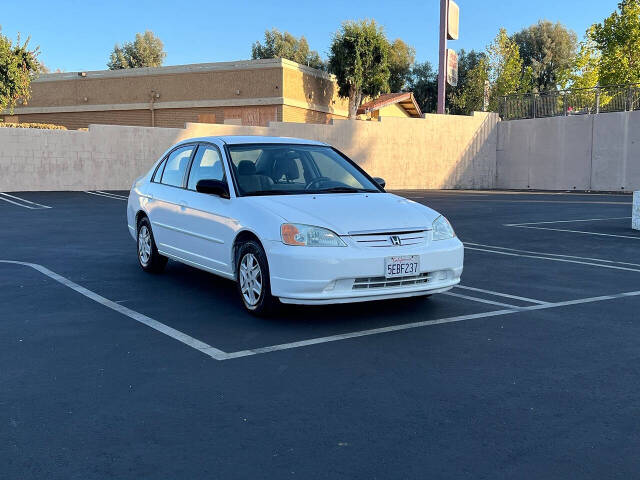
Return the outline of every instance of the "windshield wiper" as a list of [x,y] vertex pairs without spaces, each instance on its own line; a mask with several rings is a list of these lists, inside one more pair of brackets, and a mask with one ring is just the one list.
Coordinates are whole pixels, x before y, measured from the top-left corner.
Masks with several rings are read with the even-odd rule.
[[369,189],[361,189],[353,187],[343,186],[338,186],[330,188],[312,192],[315,193],[377,193],[377,190]]

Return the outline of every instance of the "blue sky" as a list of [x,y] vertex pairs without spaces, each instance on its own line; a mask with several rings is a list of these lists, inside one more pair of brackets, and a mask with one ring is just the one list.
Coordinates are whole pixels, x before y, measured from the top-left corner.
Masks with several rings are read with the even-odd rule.
[[[14,39],[18,31],[24,36],[31,35],[33,44],[41,47],[41,59],[49,68],[70,71],[104,69],[110,52],[116,42],[131,40],[137,32],[151,29],[163,40],[167,54],[165,65],[249,59],[252,43],[263,36],[264,30],[274,27],[299,35],[305,35],[311,47],[326,57],[332,35],[346,19],[374,18],[383,25],[390,40],[399,37],[415,47],[418,61],[437,61],[438,16],[439,0],[425,0],[403,3],[352,0],[292,1],[216,1],[114,0],[106,1],[84,0],[31,0],[27,4],[5,0],[2,9],[2,32]],[[511,33],[531,24],[542,18],[564,23],[582,36],[588,26],[603,19],[616,9],[618,0],[457,0],[461,11],[460,40],[450,43],[450,48],[484,49],[502,25]]]

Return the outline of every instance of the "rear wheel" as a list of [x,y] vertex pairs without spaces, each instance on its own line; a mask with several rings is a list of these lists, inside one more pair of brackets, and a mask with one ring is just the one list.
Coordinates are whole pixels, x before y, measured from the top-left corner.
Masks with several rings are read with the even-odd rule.
[[277,300],[271,295],[269,271],[266,255],[260,244],[253,240],[242,244],[238,251],[236,271],[237,271],[237,280],[238,292],[245,307],[250,313],[260,316],[264,316],[273,312],[277,304]]
[[143,217],[139,220],[137,231],[137,250],[139,263],[142,269],[148,272],[159,273],[165,268],[168,258],[159,254],[157,249],[148,217]]

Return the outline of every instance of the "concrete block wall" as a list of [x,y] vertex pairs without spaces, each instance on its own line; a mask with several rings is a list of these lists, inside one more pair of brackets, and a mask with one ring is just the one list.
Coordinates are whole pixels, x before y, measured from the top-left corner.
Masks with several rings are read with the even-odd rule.
[[267,127],[259,127],[217,124],[187,124],[185,129],[97,125],[91,125],[88,131],[67,131],[0,128],[0,191],[129,189],[134,179],[146,172],[166,148],[181,139],[211,135],[268,135],[307,138],[327,142],[351,157],[373,176],[384,177],[390,189],[471,188],[491,188],[495,186],[496,168],[497,114],[480,114],[469,117],[428,115],[426,119],[385,118],[379,122],[337,120],[331,125],[273,122]]
[[0,191],[118,189],[128,189],[135,178],[145,172],[167,147],[181,139],[211,135],[268,135],[307,138],[327,142],[350,156],[372,175],[385,178],[390,189],[523,189],[625,191],[640,190],[640,111],[500,122],[496,114],[477,113],[473,116],[446,116],[428,115],[423,119],[383,118],[380,122],[337,120],[329,125],[273,122],[267,127],[214,124],[187,124],[185,129],[97,125],[92,125],[88,131],[66,131],[0,128]]
[[498,125],[497,164],[496,188],[517,189],[622,191],[640,190],[640,111],[589,115],[522,120],[503,122]]
[[176,135],[173,129],[156,129],[137,127],[100,126],[86,131],[76,131],[0,128],[0,191],[61,190],[128,189],[135,178],[144,170],[144,166],[153,162],[152,158],[157,158]]
[[331,144],[354,160],[371,175],[383,177],[391,189],[493,188],[495,181],[495,159],[498,117],[494,114],[477,113],[474,117],[427,115],[426,119],[384,118],[379,122],[336,120],[330,125],[272,122],[269,127],[250,127],[188,124],[184,136],[221,135],[269,135],[313,139]]

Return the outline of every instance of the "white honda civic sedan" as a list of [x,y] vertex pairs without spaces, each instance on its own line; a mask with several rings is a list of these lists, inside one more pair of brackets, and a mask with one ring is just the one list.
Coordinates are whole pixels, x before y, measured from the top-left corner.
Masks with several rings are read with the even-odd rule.
[[136,180],[129,195],[127,213],[129,231],[136,241],[139,265],[146,271],[159,272],[172,259],[236,281],[240,298],[248,311],[264,315],[279,302],[301,304],[322,304],[356,302],[425,295],[446,291],[458,283],[463,269],[463,247],[447,219],[428,207],[386,192],[383,179],[372,178],[350,159],[327,144],[300,139],[250,136],[191,138],[176,144],[166,151],[146,175]]

